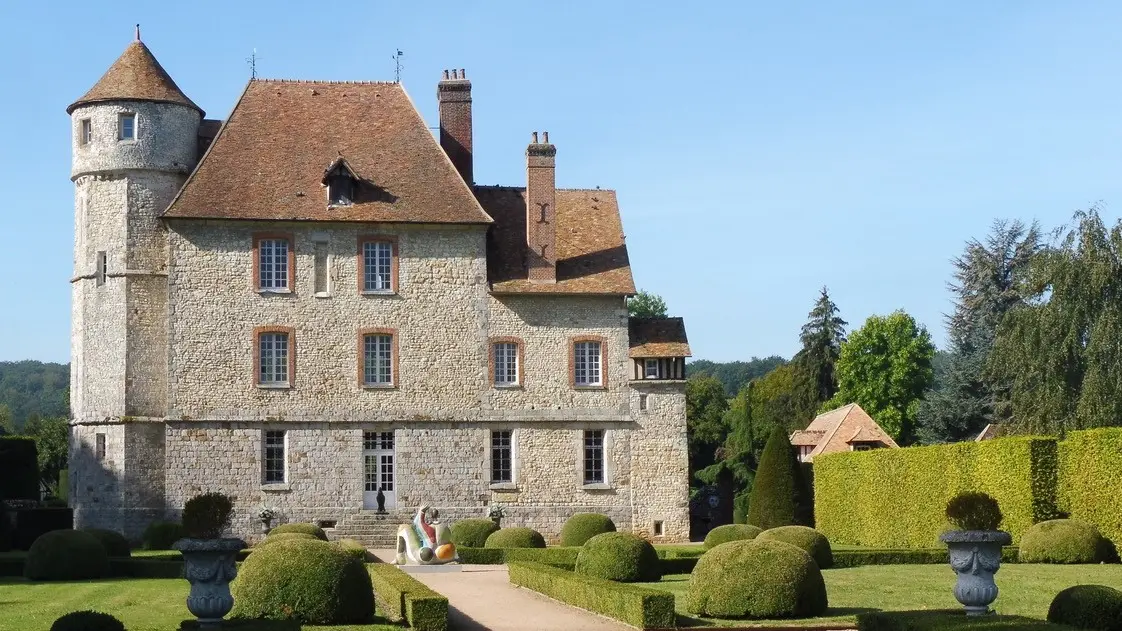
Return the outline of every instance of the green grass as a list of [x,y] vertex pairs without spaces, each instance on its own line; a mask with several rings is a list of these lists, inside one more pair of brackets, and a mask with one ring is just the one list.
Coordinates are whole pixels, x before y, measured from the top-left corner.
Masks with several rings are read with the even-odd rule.
[[[960,608],[952,593],[955,575],[948,565],[887,565],[825,570],[823,574],[826,582],[830,608],[826,616],[798,622],[826,626],[837,622],[853,623],[857,613],[881,610],[890,611]],[[1122,589],[1122,565],[1080,565],[1072,566],[1025,564],[1008,564],[1002,566],[995,578],[1001,593],[993,606],[998,613],[1044,619],[1052,599],[1062,589],[1079,584],[1101,584]],[[703,619],[692,616],[681,608],[690,575],[667,575],[659,582],[641,584],[675,593],[680,626],[746,626],[765,624],[769,621],[747,621]],[[781,621],[771,621],[772,626]]]
[[[183,579],[111,579],[91,581],[36,583],[18,579],[0,579],[0,631],[39,631],[49,629],[53,621],[65,613],[78,610],[91,609],[111,614],[121,620],[129,631],[173,631],[179,628],[180,622],[194,619],[187,609],[185,602],[190,585]],[[401,631],[402,627],[380,620],[381,624],[338,626],[303,626],[302,629],[346,631]]]

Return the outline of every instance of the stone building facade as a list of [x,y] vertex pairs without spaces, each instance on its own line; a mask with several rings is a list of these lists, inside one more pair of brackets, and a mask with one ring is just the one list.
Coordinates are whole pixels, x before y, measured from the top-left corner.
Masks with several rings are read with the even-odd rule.
[[152,520],[176,518],[186,501],[200,492],[221,491],[236,497],[235,533],[252,540],[260,530],[255,509],[263,504],[277,509],[280,521],[311,521],[338,528],[375,508],[379,489],[388,509],[405,512],[430,503],[451,519],[485,515],[491,504],[503,505],[506,525],[528,525],[553,538],[573,512],[604,512],[620,526],[662,542],[688,538],[684,358],[690,354],[681,319],[629,319],[625,299],[635,293],[615,192],[555,188],[556,150],[545,133],[526,148],[527,183],[519,187],[480,186],[473,183],[471,85],[461,71],[446,72],[437,89],[441,116],[438,142],[400,84],[251,80],[226,121],[212,120],[179,89],[138,37],[87,94],[71,105],[76,225],[72,317],[72,389],[71,500],[78,525],[117,529],[135,539]]

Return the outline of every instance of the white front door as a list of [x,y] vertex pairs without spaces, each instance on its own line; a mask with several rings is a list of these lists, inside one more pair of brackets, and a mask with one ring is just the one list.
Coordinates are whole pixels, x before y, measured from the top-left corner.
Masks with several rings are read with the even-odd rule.
[[380,432],[365,431],[364,436],[364,509],[377,509],[377,494],[380,487],[385,499],[384,509],[390,510],[396,507],[394,431]]

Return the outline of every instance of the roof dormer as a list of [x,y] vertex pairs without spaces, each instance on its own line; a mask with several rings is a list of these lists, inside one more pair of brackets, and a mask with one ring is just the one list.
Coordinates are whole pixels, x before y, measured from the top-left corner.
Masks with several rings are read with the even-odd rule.
[[345,159],[341,155],[326,169],[322,181],[326,188],[328,206],[349,206],[354,203],[355,193],[358,188],[359,179]]
[[633,361],[632,381],[650,380],[663,381],[681,381],[685,379],[685,359],[691,355],[682,318],[658,317],[647,318],[631,317],[629,321],[629,355]]

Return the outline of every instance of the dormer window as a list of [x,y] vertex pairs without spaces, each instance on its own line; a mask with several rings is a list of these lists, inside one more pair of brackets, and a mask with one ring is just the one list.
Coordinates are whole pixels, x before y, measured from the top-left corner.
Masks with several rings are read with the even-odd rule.
[[327,187],[328,206],[347,206],[353,204],[358,179],[344,158],[340,157],[333,162],[324,173],[323,184]]

